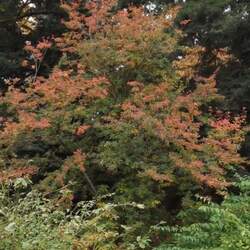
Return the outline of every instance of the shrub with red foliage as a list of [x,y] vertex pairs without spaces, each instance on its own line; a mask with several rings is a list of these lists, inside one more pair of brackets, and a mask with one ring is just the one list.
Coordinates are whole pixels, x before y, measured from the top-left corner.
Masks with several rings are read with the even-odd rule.
[[[85,7],[90,13],[86,16],[80,13],[81,0],[61,6],[69,13],[69,19],[63,22],[69,30],[60,37],[54,39],[56,45],[62,53],[62,59],[47,78],[37,76],[38,64],[33,81],[28,83],[25,89],[18,89],[14,86],[10,86],[8,92],[0,98],[0,104],[6,107],[6,115],[1,124],[0,139],[1,158],[4,162],[1,168],[11,171],[23,164],[23,171],[28,161],[34,157],[43,179],[46,175],[55,182],[63,171],[66,182],[69,178],[64,163],[70,159],[79,166],[81,172],[87,171],[89,166],[98,171],[107,171],[107,176],[118,175],[117,182],[108,185],[119,186],[119,182],[124,176],[142,182],[148,179],[160,187],[172,185],[181,186],[185,183],[201,188],[206,187],[220,190],[231,184],[227,174],[244,161],[238,153],[239,146],[243,139],[243,132],[244,116],[234,117],[216,116],[206,108],[215,100],[220,100],[216,87],[215,74],[207,78],[200,78],[197,71],[204,48],[198,46],[192,49],[180,47],[177,42],[182,33],[174,28],[172,22],[179,8],[174,8],[159,16],[145,15],[142,8],[132,8],[111,14],[110,10],[115,1],[106,0],[100,5],[90,1]],[[31,53],[37,62],[41,62],[45,53],[51,46],[51,41],[43,40],[35,46],[27,45],[25,49]],[[196,83],[193,91],[186,91],[187,82],[192,80]],[[175,60],[171,59],[178,49],[182,51],[183,58]],[[217,59],[224,61],[225,55],[221,52]],[[9,164],[14,157],[16,166]],[[24,139],[23,148],[17,147]],[[54,170],[54,174],[46,174]],[[166,19],[166,15],[173,19]]]

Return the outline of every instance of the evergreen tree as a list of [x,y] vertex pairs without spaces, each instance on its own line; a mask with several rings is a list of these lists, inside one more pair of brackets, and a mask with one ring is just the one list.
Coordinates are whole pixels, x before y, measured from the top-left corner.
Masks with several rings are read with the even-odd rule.
[[[196,1],[188,0],[184,6],[178,17],[176,22],[184,31],[187,35],[183,42],[187,45],[192,46],[199,45],[204,46],[206,50],[203,55],[202,63],[200,65],[200,72],[204,75],[210,74],[214,69],[220,67],[217,77],[217,85],[219,90],[226,98],[223,104],[225,110],[230,110],[238,114],[245,107],[248,111],[248,122],[250,118],[249,112],[250,108],[250,77],[249,79],[250,55],[250,5],[249,1],[241,0],[222,0],[218,1],[212,0]],[[219,65],[217,60],[218,56],[222,56],[226,52],[231,58],[226,62]],[[249,140],[247,139],[242,150],[244,154],[249,156]]]
[[[22,63],[26,56],[23,49],[27,40],[32,43],[35,43],[43,37],[45,37],[59,34],[63,31],[60,19],[63,17],[63,13],[60,7],[60,1],[49,1],[45,0],[41,1],[31,0],[33,1],[15,0],[7,0],[0,4],[0,30],[1,34],[0,41],[0,82],[1,84],[0,91],[5,90],[6,85],[4,84],[7,79],[16,77],[23,81],[30,72],[23,68]],[[55,64],[55,59],[50,58],[50,62],[48,61],[49,65]],[[55,58],[56,54],[54,54]]]

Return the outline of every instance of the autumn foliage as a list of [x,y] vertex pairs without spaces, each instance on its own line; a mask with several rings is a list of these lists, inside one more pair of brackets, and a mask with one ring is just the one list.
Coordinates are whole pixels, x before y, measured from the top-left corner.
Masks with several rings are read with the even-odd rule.
[[[116,1],[106,0],[102,1],[92,1],[82,6],[80,1],[61,5],[69,16],[63,22],[67,30],[61,37],[45,38],[36,45],[28,43],[25,48],[27,57],[22,66],[34,70],[34,77],[30,78],[21,86],[10,80],[8,84],[8,90],[0,98],[1,113],[0,148],[0,182],[20,176],[31,175],[40,190],[50,191],[68,184],[72,186],[75,196],[80,200],[90,196],[90,183],[100,193],[111,191],[117,193],[117,200],[142,202],[153,208],[160,209],[163,214],[168,193],[171,188],[177,190],[179,196],[184,197],[189,192],[194,193],[219,192],[224,190],[230,185],[232,176],[245,161],[239,154],[239,148],[244,136],[245,114],[235,115],[219,111],[217,105],[223,98],[218,93],[216,85],[216,70],[208,77],[201,77],[197,69],[205,49],[199,45],[190,49],[180,45],[179,41],[184,34],[172,24],[180,7],[171,8],[160,15],[145,14],[143,9],[132,7],[118,11],[114,8]],[[38,73],[48,50],[53,48],[60,52],[61,58],[57,66],[53,68],[48,77],[43,77]],[[226,51],[216,51],[218,63],[222,64],[229,56]],[[187,20],[180,25],[187,25],[192,20]]]

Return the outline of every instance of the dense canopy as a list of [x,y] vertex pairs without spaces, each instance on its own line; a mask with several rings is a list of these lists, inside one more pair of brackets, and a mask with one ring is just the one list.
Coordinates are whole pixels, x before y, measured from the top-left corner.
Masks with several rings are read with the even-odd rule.
[[249,141],[248,137],[249,111],[249,12],[250,4],[246,1],[227,0],[219,1],[128,1],[124,0],[80,1],[60,1],[10,0],[0,4],[0,74],[0,212],[0,249],[155,249],[206,249],[215,250],[248,249],[250,243],[249,196]]

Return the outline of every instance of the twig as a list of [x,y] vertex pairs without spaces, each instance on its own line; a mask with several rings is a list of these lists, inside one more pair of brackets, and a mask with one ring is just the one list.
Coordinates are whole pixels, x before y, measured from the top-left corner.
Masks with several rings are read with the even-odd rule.
[[90,187],[92,192],[94,193],[92,194],[96,194],[96,190],[94,185],[93,184],[93,183],[86,172],[83,172],[84,176]]

